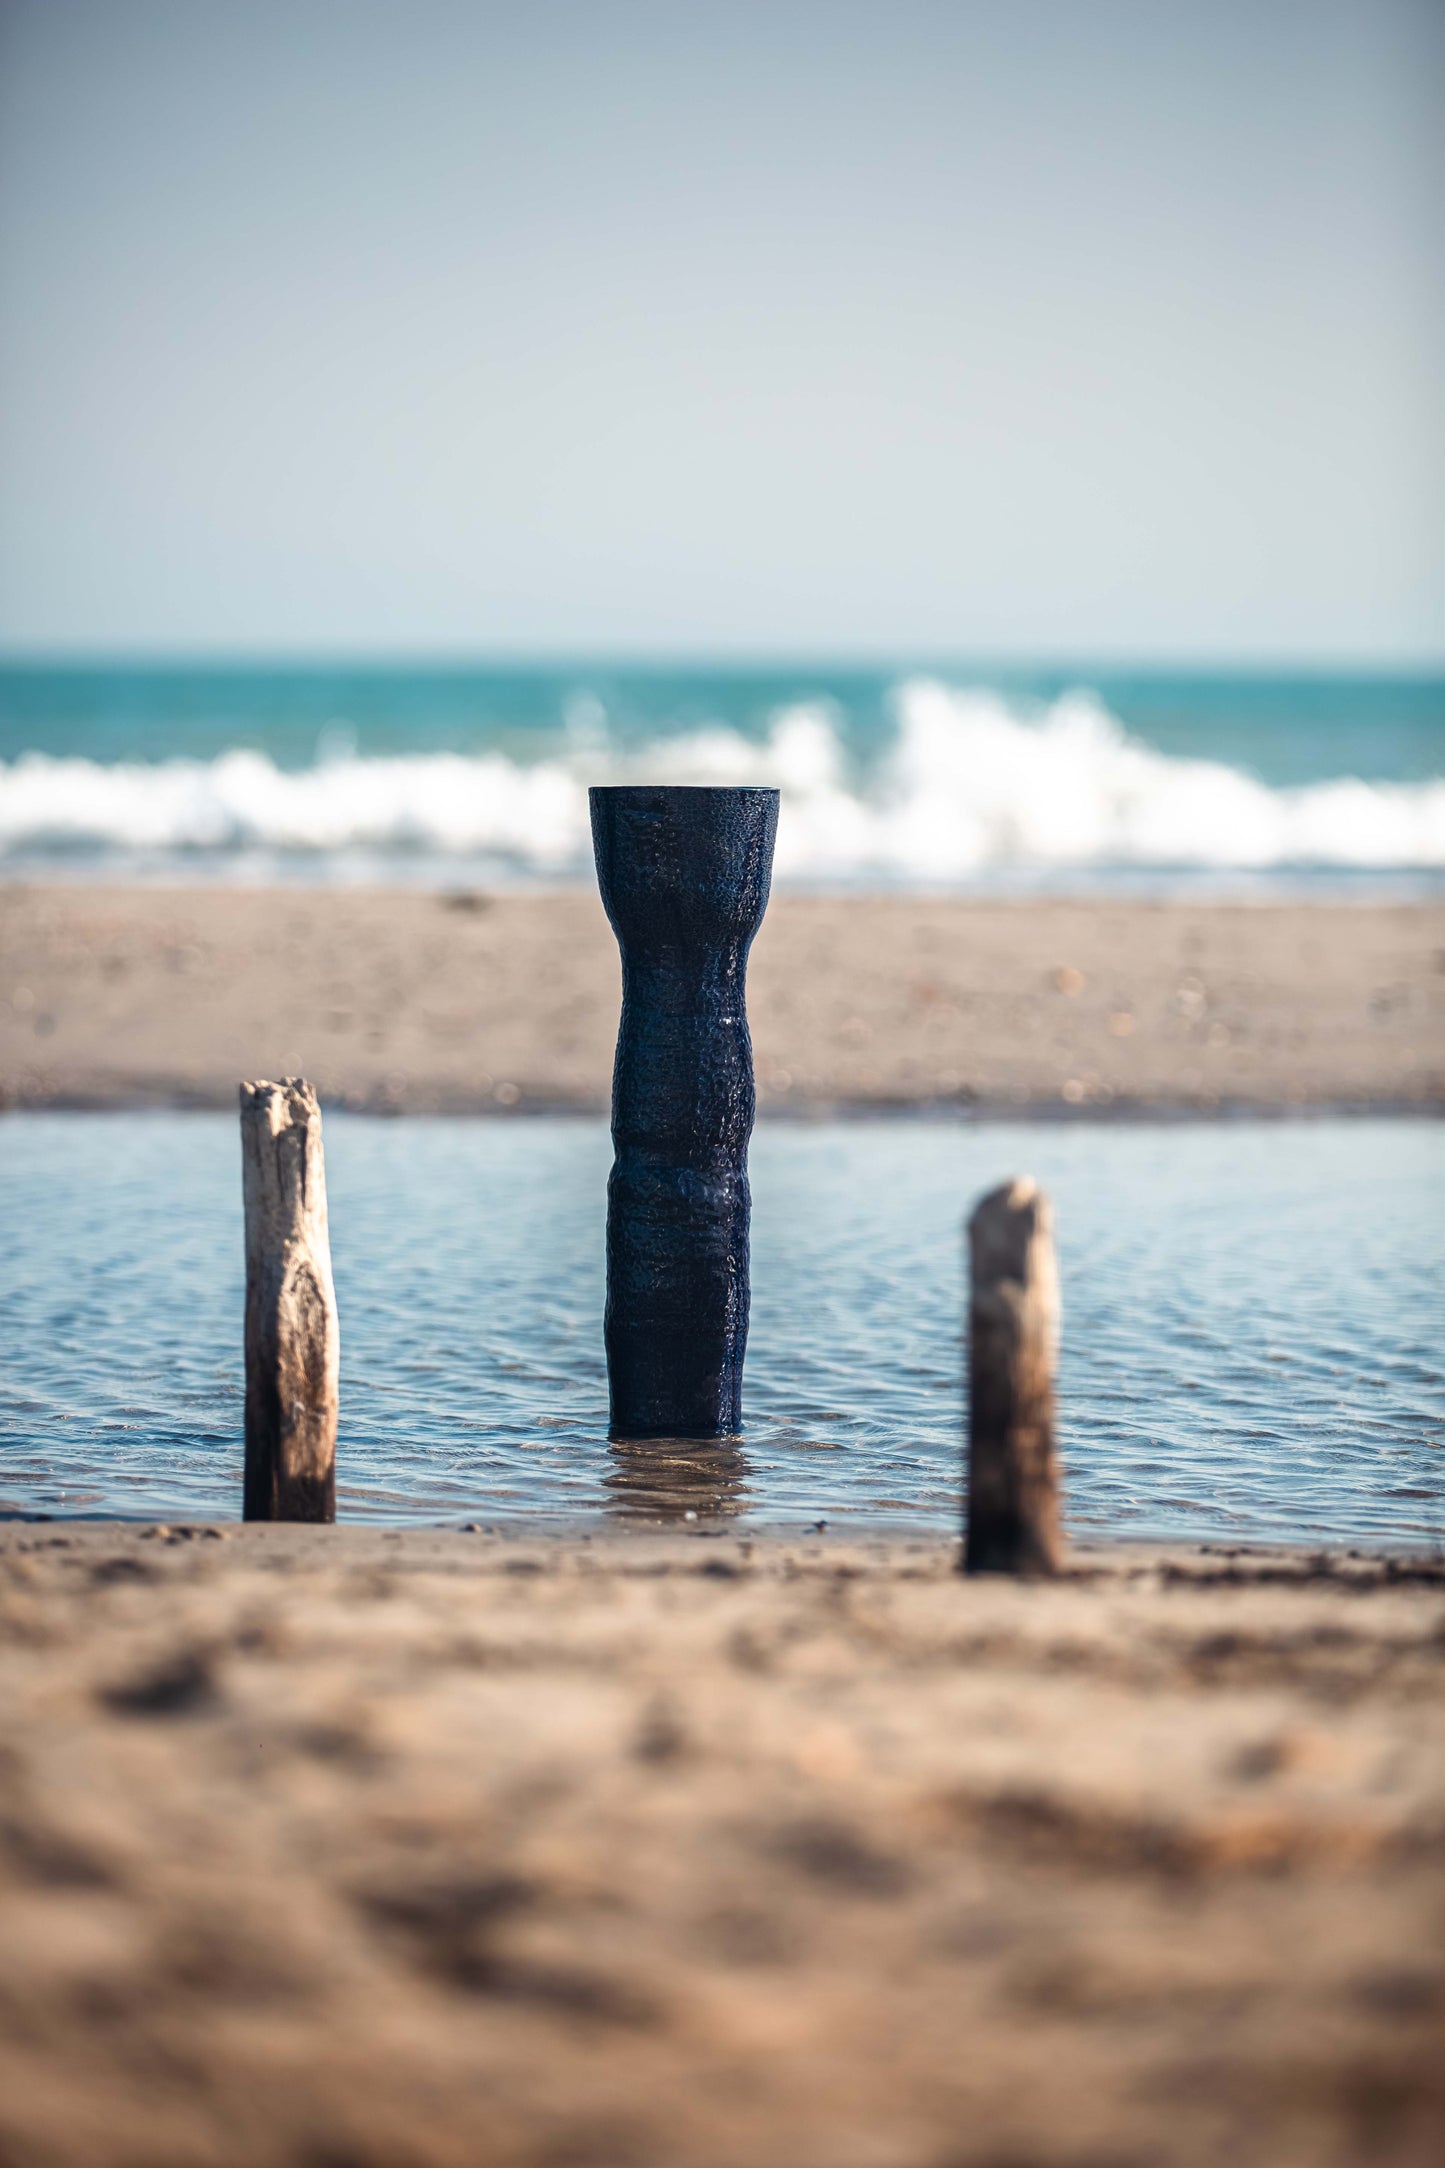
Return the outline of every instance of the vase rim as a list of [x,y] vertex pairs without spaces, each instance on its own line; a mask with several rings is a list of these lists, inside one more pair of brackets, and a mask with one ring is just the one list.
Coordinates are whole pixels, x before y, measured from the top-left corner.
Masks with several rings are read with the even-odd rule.
[[707,796],[719,798],[734,797],[764,798],[780,796],[777,786],[720,786],[655,783],[634,783],[589,786],[589,796],[594,797],[666,793],[672,795]]

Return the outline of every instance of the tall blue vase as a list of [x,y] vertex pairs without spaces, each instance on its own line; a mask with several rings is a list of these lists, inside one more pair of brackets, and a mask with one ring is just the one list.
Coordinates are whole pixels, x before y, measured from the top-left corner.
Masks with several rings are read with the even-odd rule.
[[609,1376],[611,1436],[622,1439],[729,1437],[741,1430],[741,1385],[749,1312],[749,1195],[746,1152],[755,1114],[752,1054],[745,1009],[745,963],[768,898],[778,807],[776,790],[627,786],[591,790],[592,830],[601,897],[622,951],[623,1000],[613,1082],[612,1125],[615,1159],[609,1184],[605,1334]]

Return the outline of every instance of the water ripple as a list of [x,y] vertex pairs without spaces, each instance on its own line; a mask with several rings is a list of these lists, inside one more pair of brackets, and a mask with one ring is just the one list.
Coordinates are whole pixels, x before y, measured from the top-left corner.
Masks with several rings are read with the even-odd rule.
[[[754,1142],[754,1311],[744,1445],[632,1453],[608,1446],[600,1325],[607,1138],[601,1123],[327,1120],[333,1247],[343,1335],[340,1512],[381,1521],[609,1514],[626,1519],[719,1514],[760,1522],[868,1519],[939,1528],[957,1520],[960,1487],[962,1215],[978,1192],[1013,1172],[1033,1172],[1055,1195],[1065,1291],[1060,1423],[1072,1525],[1097,1534],[1440,1542],[1445,1535],[1445,1391],[1439,1348],[1445,1129],[1425,1122],[1304,1122],[1061,1130],[915,1123],[763,1127]],[[205,1517],[237,1511],[241,1456],[239,1151],[233,1122],[207,1115],[16,1115],[0,1123],[0,1511]]]

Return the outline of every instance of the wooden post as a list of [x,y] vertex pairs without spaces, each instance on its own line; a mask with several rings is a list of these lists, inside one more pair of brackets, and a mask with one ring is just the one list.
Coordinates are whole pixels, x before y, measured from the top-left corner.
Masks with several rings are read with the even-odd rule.
[[1063,1564],[1054,1430],[1054,1383],[1059,1327],[1059,1289],[1049,1200],[1030,1178],[1019,1178],[989,1193],[979,1202],[968,1224],[971,1277],[969,1328],[969,1436],[967,1524],[962,1566],[967,1573],[1054,1574]]
[[330,1522],[335,1520],[334,1461],[338,1411],[339,1329],[331,1270],[320,1114],[314,1087],[300,1078],[240,1084],[246,1264],[245,1351],[246,1376],[243,1517],[247,1520]]

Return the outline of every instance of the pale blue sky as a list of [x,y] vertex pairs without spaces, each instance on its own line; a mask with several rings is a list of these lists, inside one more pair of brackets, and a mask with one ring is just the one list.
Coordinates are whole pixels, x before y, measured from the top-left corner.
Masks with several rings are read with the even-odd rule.
[[0,0],[0,644],[35,649],[737,652],[1405,661],[1445,654],[1444,158],[1440,150],[1445,9],[1430,0],[1019,0],[997,5],[510,0]]

